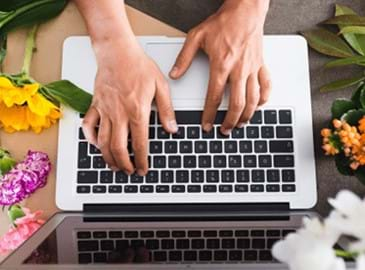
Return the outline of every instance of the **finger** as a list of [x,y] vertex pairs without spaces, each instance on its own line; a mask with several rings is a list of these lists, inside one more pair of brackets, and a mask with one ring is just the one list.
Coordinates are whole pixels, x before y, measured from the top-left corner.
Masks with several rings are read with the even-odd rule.
[[126,248],[128,249],[122,251],[121,256],[122,259],[120,260],[124,263],[131,263],[133,262],[135,257],[135,253],[134,249],[130,248]]
[[245,105],[245,99],[246,90],[245,86],[246,80],[240,79],[231,79],[231,87],[229,105],[224,121],[221,127],[221,133],[227,136],[231,133],[232,129],[236,126],[244,109]]
[[213,126],[218,108],[222,100],[225,85],[228,78],[228,72],[215,67],[215,65],[211,64],[210,75],[206,100],[202,117],[202,124],[204,131],[209,132]]
[[193,60],[193,59],[200,47],[200,36],[197,31],[192,31],[188,34],[182,49],[179,54],[176,60],[174,65],[169,74],[169,76],[173,79],[177,79],[181,77],[187,70],[191,64]]
[[164,79],[159,81],[158,81],[156,86],[157,88],[155,99],[160,121],[165,130],[170,133],[176,133],[178,129],[176,121],[175,114],[172,103],[171,99],[170,90],[168,85],[166,81]]
[[145,263],[150,261],[150,257],[149,250],[148,251],[145,247],[141,247],[137,249],[137,254],[135,260],[136,262],[141,263]]
[[269,71],[265,65],[261,67],[258,74],[258,78],[260,86],[260,95],[259,106],[263,105],[264,104],[268,101],[271,91],[272,87],[272,84]]
[[134,166],[131,161],[129,156],[128,147],[128,124],[125,117],[122,116],[115,124],[114,122],[112,127],[111,146],[111,151],[116,164],[119,169],[124,171],[127,174],[132,174],[134,171]]
[[246,85],[246,103],[245,108],[240,118],[238,126],[242,126],[250,120],[254,113],[258,105],[259,99],[260,98],[259,87],[258,83],[257,74],[251,74],[248,78]]
[[134,153],[134,157],[135,165],[137,170],[137,174],[143,176],[147,173],[148,169],[148,162],[147,158],[148,154],[148,133],[149,119],[150,105],[144,110],[136,113],[135,119],[139,119],[136,121],[131,121],[130,124],[132,143],[132,148]]
[[99,122],[100,116],[98,112],[94,107],[90,107],[90,108],[84,117],[82,125],[82,129],[86,139],[93,145],[97,145],[97,137],[96,126],[97,126]]
[[97,143],[100,150],[106,163],[112,168],[114,169],[116,166],[116,164],[111,153],[110,149],[111,127],[111,123],[109,119],[105,117],[102,116],[100,120],[100,124],[98,132]]

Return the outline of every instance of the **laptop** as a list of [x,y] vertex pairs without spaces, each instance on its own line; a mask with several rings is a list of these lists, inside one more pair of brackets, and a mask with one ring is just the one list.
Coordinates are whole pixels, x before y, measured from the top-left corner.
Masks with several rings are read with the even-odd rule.
[[[98,149],[86,141],[81,128],[82,116],[65,107],[59,130],[56,194],[56,205],[63,211],[52,218],[29,240],[5,260],[3,266],[15,266],[29,269],[120,268],[178,269],[183,268],[206,269],[280,269],[284,266],[275,261],[270,251],[274,243],[300,226],[303,217],[317,215],[308,211],[317,201],[307,44],[301,36],[264,36],[264,57],[272,76],[273,90],[269,102],[257,111],[246,127],[234,129],[231,135],[225,137],[218,131],[228,105],[228,88],[218,112],[213,130],[209,133],[203,133],[200,124],[208,80],[209,69],[208,60],[203,53],[197,55],[190,68],[182,79],[169,82],[179,130],[177,134],[170,135],[163,130],[158,120],[158,113],[154,107],[150,117],[149,136],[149,173],[144,177],[136,175],[128,176],[121,172],[112,172],[105,163]],[[97,67],[89,37],[69,37],[64,44],[62,78],[70,80],[91,92]],[[160,36],[139,36],[139,42],[150,57],[155,60],[166,77],[184,42],[184,38],[171,38]]]

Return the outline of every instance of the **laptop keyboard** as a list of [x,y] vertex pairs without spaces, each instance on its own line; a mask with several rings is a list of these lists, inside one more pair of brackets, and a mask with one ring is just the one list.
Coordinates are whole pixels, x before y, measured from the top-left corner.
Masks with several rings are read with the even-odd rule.
[[[258,262],[275,262],[270,251],[274,243],[293,231],[293,229],[271,228],[269,229],[231,229],[217,230],[213,229],[175,230],[114,230],[104,231],[100,230],[86,231],[79,231],[76,233],[78,241],[77,247],[79,263],[84,264],[90,263],[143,262],[168,263],[217,262],[247,262],[251,263]],[[143,254],[143,258],[124,258],[128,250],[135,250],[134,254]]]
[[[280,193],[292,193],[296,192],[292,111],[288,109],[272,110],[257,110],[249,123],[242,128],[235,128],[229,136],[225,136],[219,132],[220,125],[224,119],[225,111],[218,111],[213,128],[210,133],[204,133],[200,127],[202,111],[176,111],[176,117],[179,127],[178,133],[171,135],[166,133],[159,122],[157,113],[151,112],[149,131],[149,172],[144,178],[135,174],[129,176],[121,172],[113,172],[107,166],[99,150],[87,142],[81,128],[79,128],[78,161],[77,181],[76,192],[80,194],[131,193]],[[129,146],[132,161],[133,157],[132,148]]]

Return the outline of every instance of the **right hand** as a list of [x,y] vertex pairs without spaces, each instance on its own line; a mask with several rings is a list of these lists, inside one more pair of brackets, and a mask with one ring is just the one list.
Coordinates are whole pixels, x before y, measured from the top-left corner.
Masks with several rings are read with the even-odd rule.
[[[83,120],[83,131],[88,141],[100,149],[105,161],[112,170],[122,170],[128,174],[132,174],[136,170],[139,175],[145,175],[148,170],[148,134],[149,118],[151,110],[151,104],[154,98],[156,103],[162,125],[167,132],[172,133],[177,132],[177,126],[171,100],[168,84],[158,67],[144,52],[136,41],[126,45],[125,41],[120,41],[115,40],[105,40],[97,45],[93,43],[98,65],[93,101]],[[130,131],[135,164],[131,162],[128,150],[128,135]],[[94,128],[99,125],[98,133]]]

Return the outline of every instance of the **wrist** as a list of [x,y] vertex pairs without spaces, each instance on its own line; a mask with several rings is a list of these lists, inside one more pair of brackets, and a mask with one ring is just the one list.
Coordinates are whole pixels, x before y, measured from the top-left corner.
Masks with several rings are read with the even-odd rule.
[[270,0],[224,0],[224,2],[222,6],[222,8],[226,8],[231,9],[229,8],[238,9],[244,8],[242,9],[248,9],[252,10],[255,14],[266,16],[267,13],[269,8],[270,2]]

